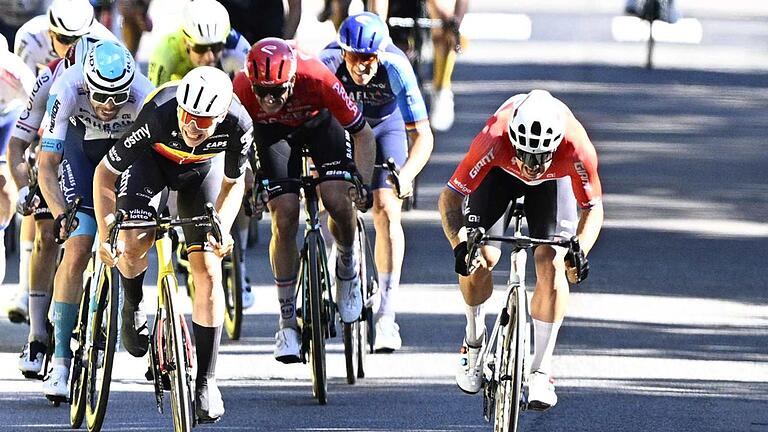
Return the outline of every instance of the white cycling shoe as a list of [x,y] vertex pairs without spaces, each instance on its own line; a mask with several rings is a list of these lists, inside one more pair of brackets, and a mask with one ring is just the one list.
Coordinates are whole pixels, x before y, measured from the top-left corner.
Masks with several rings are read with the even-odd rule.
[[50,399],[65,399],[69,397],[68,383],[70,371],[68,367],[61,365],[53,365],[46,378],[43,384],[43,392],[46,397]]
[[346,280],[339,277],[337,271],[336,290],[336,302],[341,320],[346,323],[352,323],[358,320],[362,312],[363,303],[359,277],[357,273],[352,279]]
[[37,378],[39,375],[42,368],[47,348],[45,344],[34,340],[26,343],[19,358],[18,364],[18,368],[26,378]]
[[279,329],[275,336],[275,343],[274,356],[276,360],[287,364],[300,362],[300,335],[297,329],[290,327]]
[[557,404],[557,396],[555,392],[554,379],[547,374],[539,371],[533,371],[529,377],[528,400],[528,406],[530,409],[542,411],[546,410]]
[[251,308],[254,305],[255,299],[250,283],[246,281],[246,283],[243,287],[242,292],[242,306],[243,310]]
[[459,365],[456,374],[456,383],[463,392],[470,394],[478,393],[482,387],[482,363],[479,355],[482,345],[475,347],[469,346],[465,338],[460,349]]
[[391,353],[401,348],[402,342],[399,331],[399,326],[391,316],[383,315],[376,321],[375,328],[375,336],[374,351],[378,353]]
[[445,132],[451,129],[453,125],[455,116],[454,109],[454,101],[453,92],[449,89],[441,89],[436,92],[433,97],[429,117],[430,123],[433,129],[440,132]]
[[29,318],[28,312],[29,308],[28,304],[29,300],[28,292],[25,290],[18,290],[10,302],[6,311],[9,319],[12,323],[23,323],[28,322]]

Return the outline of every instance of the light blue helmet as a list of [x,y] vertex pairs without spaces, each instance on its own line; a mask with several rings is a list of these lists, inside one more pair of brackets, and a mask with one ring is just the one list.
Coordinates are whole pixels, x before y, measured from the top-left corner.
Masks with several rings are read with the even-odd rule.
[[390,40],[387,26],[383,20],[377,15],[369,12],[362,13],[350,16],[343,22],[339,30],[337,38],[338,44],[346,51],[364,54],[374,54],[386,48]]
[[131,86],[136,70],[134,59],[128,50],[118,42],[103,40],[95,43],[88,52],[84,66],[86,82],[90,90],[110,94],[126,92]]

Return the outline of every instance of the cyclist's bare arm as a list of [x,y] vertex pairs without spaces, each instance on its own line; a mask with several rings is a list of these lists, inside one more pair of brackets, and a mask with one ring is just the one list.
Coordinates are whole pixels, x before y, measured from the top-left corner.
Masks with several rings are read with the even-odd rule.
[[365,184],[370,184],[373,176],[373,167],[375,159],[375,138],[372,129],[366,122],[364,127],[359,131],[353,134],[354,144],[354,157],[355,163],[359,172],[362,177]]
[[229,233],[241,206],[245,188],[245,175],[243,175],[235,181],[225,178],[222,182],[221,188],[215,206],[221,222],[221,229],[222,233]]
[[432,17],[448,22],[455,19],[457,23],[460,23],[464,16],[468,8],[468,0],[427,0],[428,4],[428,10],[434,11],[437,16]]
[[39,176],[39,184],[44,197],[54,217],[57,217],[65,212],[66,204],[59,185],[58,175],[59,165],[62,159],[62,154],[46,151],[41,151],[38,156]]
[[284,39],[294,39],[296,31],[299,25],[301,16],[301,0],[288,0],[288,11],[285,18],[284,33]]
[[602,204],[600,203],[590,208],[582,209],[578,227],[577,234],[581,248],[585,256],[587,255],[595,243],[601,230],[604,218],[604,213]]
[[434,145],[434,140],[428,120],[421,120],[416,123],[414,129],[408,130],[407,134],[411,145],[407,161],[400,170],[400,176],[410,182],[420,173],[430,158]]
[[109,224],[111,223],[110,216],[114,214],[116,210],[116,196],[114,188],[118,175],[109,170],[102,159],[97,167],[94,174],[94,188],[93,192],[95,217],[97,224],[99,237],[102,243],[107,241]]
[[467,240],[465,230],[462,229],[464,225],[464,218],[462,210],[462,203],[465,197],[452,189],[445,187],[439,196],[438,205],[441,216],[444,233],[450,243],[452,248],[456,247],[461,242]]
[[29,143],[18,137],[11,137],[8,146],[8,162],[10,166],[11,175],[16,185],[17,190],[29,185],[29,173],[27,164],[24,158],[24,153],[29,145]]

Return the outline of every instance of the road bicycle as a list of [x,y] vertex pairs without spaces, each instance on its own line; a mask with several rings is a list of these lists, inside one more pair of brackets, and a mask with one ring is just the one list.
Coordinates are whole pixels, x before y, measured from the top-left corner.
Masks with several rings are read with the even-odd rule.
[[525,268],[528,249],[541,245],[559,246],[568,248],[577,253],[580,249],[577,237],[567,238],[537,239],[522,235],[521,228],[524,213],[522,204],[516,202],[511,218],[514,228],[514,236],[499,236],[487,235],[482,228],[471,229],[468,233],[468,266],[470,273],[474,270],[472,264],[479,251],[480,246],[493,240],[512,245],[511,262],[504,306],[498,314],[489,339],[477,355],[482,365],[483,383],[483,412],[485,420],[489,422],[493,419],[495,432],[517,432],[520,413],[528,408],[526,396],[523,392],[529,372],[532,345],[530,336],[532,327],[525,281]]
[[331,292],[331,284],[325,242],[321,230],[317,186],[326,181],[339,180],[351,183],[359,195],[362,191],[362,183],[352,173],[344,172],[314,176],[310,165],[308,149],[304,148],[303,153],[303,164],[302,175],[298,178],[266,179],[259,182],[260,188],[254,188],[254,200],[258,200],[264,191],[278,185],[295,185],[299,187],[304,203],[306,218],[306,225],[303,244],[300,253],[297,287],[297,297],[300,302],[297,312],[301,337],[301,361],[305,363],[309,362],[311,370],[313,395],[321,405],[326,405],[328,396],[326,371],[325,339],[336,336],[336,308]]

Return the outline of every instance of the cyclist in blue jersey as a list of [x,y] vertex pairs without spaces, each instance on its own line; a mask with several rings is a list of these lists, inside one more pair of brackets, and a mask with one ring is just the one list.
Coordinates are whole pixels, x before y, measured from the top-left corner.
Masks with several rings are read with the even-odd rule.
[[[373,128],[377,145],[376,164],[380,165],[392,156],[400,168],[400,196],[387,184],[388,173],[380,168],[375,169],[372,185],[374,196],[373,218],[376,230],[375,257],[381,291],[381,303],[376,315],[376,336],[374,349],[379,352],[391,352],[401,347],[399,328],[395,321],[395,300],[398,289],[405,245],[401,221],[402,199],[412,194],[413,180],[426,164],[432,152],[433,139],[426,109],[414,72],[405,54],[392,43],[386,25],[380,17],[372,13],[364,12],[347,18],[341,25],[336,42],[329,44],[320,54],[321,60],[334,72],[349,94],[363,109],[364,117]],[[409,155],[408,139],[412,144]]]

